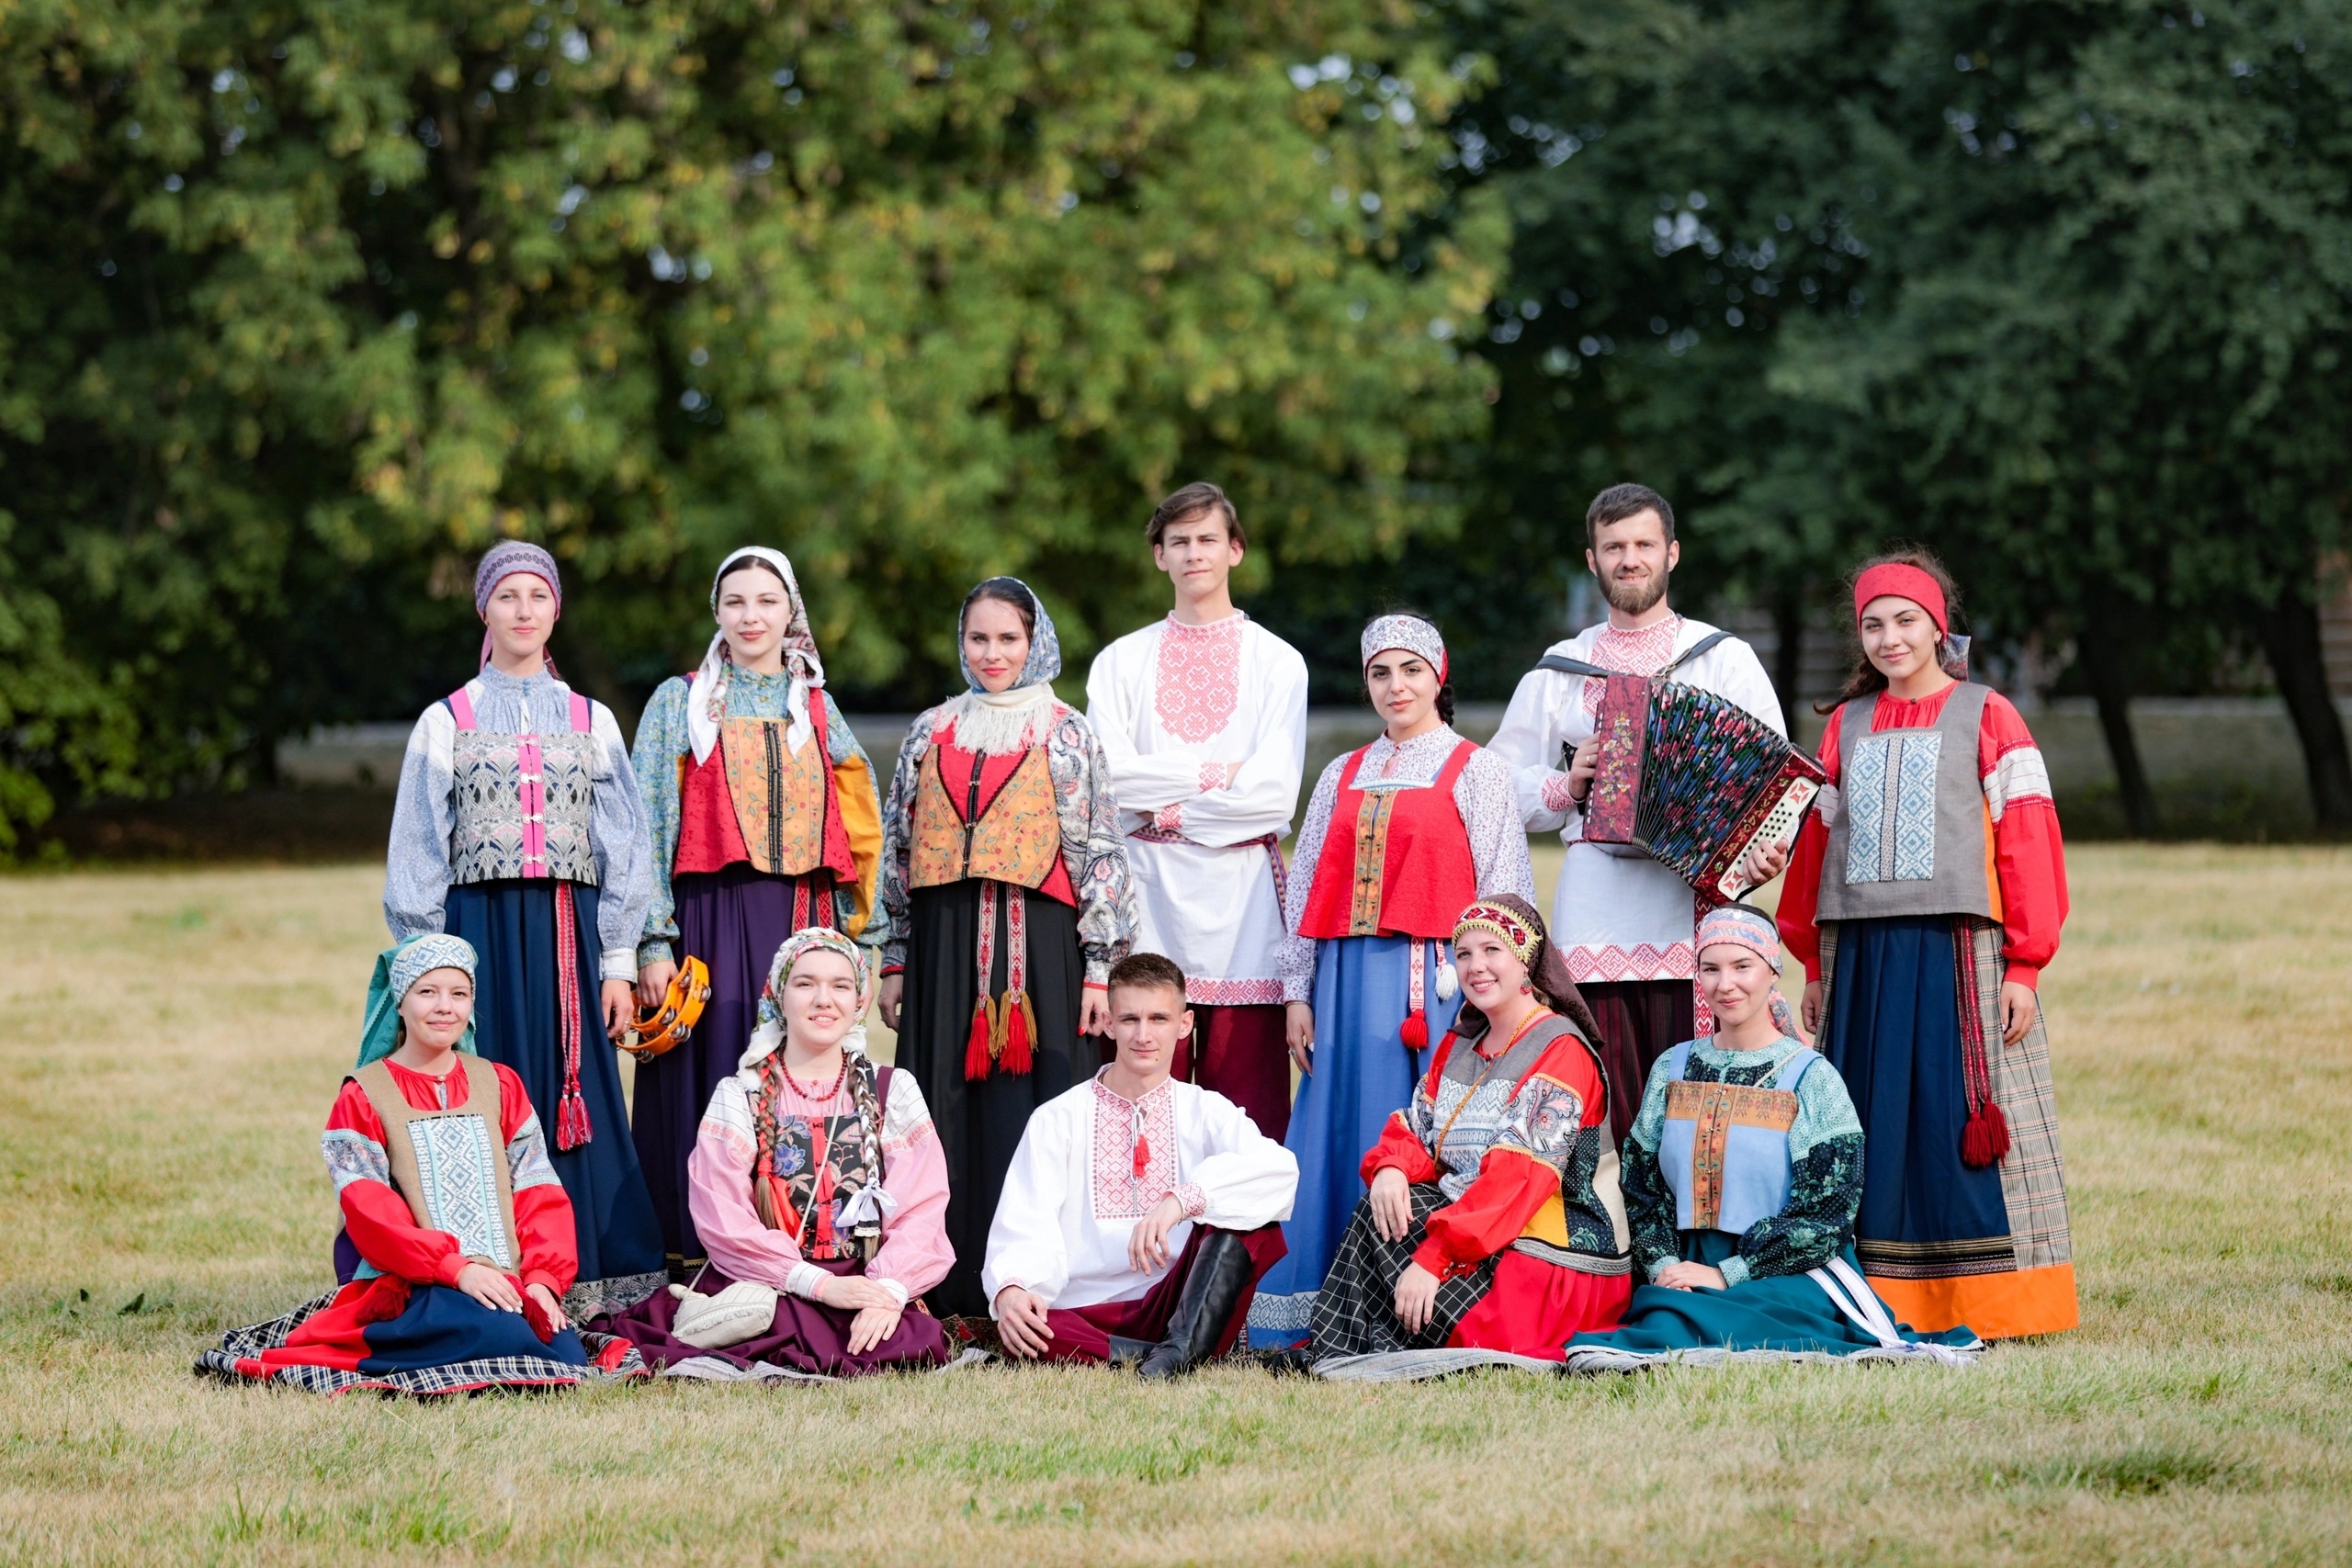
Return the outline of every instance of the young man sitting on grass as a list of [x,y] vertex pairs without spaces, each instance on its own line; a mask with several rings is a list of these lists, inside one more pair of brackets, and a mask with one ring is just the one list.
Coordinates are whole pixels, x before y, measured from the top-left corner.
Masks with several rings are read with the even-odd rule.
[[1033,1113],[1011,1166],[989,1232],[983,1280],[1004,1352],[1023,1359],[1138,1365],[1146,1378],[1177,1377],[1231,1347],[1243,1326],[1258,1280],[1284,1253],[1279,1223],[1289,1216],[1299,1176],[1295,1157],[1223,1095],[1171,1078],[1176,1051],[1194,1027],[1182,971],[1163,955],[1136,953],[1112,967],[1108,993],[1116,1057],[1089,1082],[1047,1102]]

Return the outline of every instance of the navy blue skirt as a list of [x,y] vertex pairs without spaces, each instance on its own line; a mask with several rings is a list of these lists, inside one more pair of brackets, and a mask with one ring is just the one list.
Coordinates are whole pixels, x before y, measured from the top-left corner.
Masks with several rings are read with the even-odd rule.
[[478,1048],[486,1059],[507,1066],[520,1077],[541,1123],[553,1166],[573,1206],[580,1265],[573,1303],[596,1310],[618,1310],[665,1283],[661,1229],[632,1138],[616,1051],[603,1030],[596,888],[573,884],[579,975],[580,1088],[589,1114],[590,1139],[567,1152],[557,1148],[558,1114],[565,1079],[558,983],[555,882],[515,878],[451,887],[445,900],[445,930],[472,943],[478,954],[476,1022]]
[[1865,1133],[1865,1181],[1856,1233],[1867,1269],[1876,1250],[1933,1258],[1971,1249],[1952,1244],[1978,1242],[1988,1254],[2005,1259],[2010,1252],[2010,1228],[1998,1165],[1971,1168],[1961,1160],[1962,1136],[1967,1116],[1952,916],[1843,920],[1839,925],[1826,1055],[1845,1079]]

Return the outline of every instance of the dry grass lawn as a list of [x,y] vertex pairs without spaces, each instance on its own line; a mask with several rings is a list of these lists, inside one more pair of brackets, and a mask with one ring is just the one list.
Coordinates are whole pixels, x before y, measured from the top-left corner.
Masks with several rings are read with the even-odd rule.
[[820,1388],[656,1386],[421,1404],[228,1388],[189,1376],[191,1358],[224,1326],[272,1315],[322,1286],[334,1217],[315,1134],[352,1043],[367,963],[381,938],[370,867],[0,879],[0,943],[10,954],[0,1021],[0,1561],[48,1563],[406,1560],[515,1562],[2331,1562],[2351,1561],[2352,1224],[2346,1218],[2352,1061],[2343,1014],[2352,931],[2352,852],[2321,850],[2096,847],[2075,854],[2075,914],[2047,990],[2074,1201],[2085,1325],[2052,1342],[2001,1347],[1976,1371],[1799,1367],[1584,1381],[1485,1376],[1436,1385],[1340,1388],[1226,1368],[1163,1391],[1100,1372],[1001,1370]]

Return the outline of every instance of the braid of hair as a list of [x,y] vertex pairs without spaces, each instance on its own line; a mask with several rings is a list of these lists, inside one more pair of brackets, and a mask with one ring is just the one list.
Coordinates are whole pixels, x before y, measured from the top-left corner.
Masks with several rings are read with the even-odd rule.
[[780,1136],[778,1105],[783,1085],[782,1073],[777,1053],[772,1053],[758,1063],[759,1083],[752,1097],[755,1136],[755,1155],[752,1181],[753,1206],[763,1223],[768,1229],[783,1229],[786,1216],[783,1205],[778,1202],[779,1186],[774,1172],[774,1158]]
[[[863,1152],[867,1180],[878,1188],[883,1179],[883,1109],[878,1090],[878,1071],[871,1060],[860,1052],[851,1065],[850,1079],[865,1146]],[[878,1238],[867,1237],[864,1238],[865,1256],[870,1259],[878,1247]]]

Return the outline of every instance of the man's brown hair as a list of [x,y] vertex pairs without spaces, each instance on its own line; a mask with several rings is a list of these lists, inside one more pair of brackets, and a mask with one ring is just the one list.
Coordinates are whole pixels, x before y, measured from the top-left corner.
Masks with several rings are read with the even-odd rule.
[[1122,987],[1173,989],[1181,1003],[1185,998],[1186,978],[1180,967],[1166,956],[1148,953],[1135,953],[1118,961],[1109,971],[1107,988],[1110,993]]
[[1156,547],[1160,545],[1165,530],[1172,525],[1207,510],[1221,513],[1229,538],[1246,547],[1247,542],[1236,511],[1222,488],[1209,481],[1196,481],[1175,491],[1160,502],[1149,519],[1147,529],[1148,543]]
[[1675,515],[1670,505],[1660,493],[1645,486],[1634,483],[1620,483],[1604,489],[1590,502],[1587,515],[1589,543],[1597,545],[1599,527],[1623,521],[1648,509],[1656,512],[1662,522],[1665,540],[1670,544],[1676,537]]

